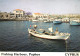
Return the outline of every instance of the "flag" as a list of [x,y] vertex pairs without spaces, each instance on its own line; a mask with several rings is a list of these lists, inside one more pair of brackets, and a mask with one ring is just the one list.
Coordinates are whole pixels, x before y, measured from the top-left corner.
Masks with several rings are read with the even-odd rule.
[[31,25],[30,26],[31,28]]

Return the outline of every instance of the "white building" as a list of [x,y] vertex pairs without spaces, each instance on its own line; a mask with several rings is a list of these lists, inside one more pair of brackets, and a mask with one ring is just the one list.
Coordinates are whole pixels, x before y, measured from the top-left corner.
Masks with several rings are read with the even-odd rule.
[[19,9],[15,9],[14,11],[13,9],[13,12],[17,18],[19,18],[24,17],[25,13],[23,10]]
[[70,20],[70,19],[66,17],[67,18],[63,18],[62,21],[63,22],[69,22]]
[[48,16],[50,15],[46,14],[36,13],[33,13],[33,17],[35,18],[42,19],[48,19]]

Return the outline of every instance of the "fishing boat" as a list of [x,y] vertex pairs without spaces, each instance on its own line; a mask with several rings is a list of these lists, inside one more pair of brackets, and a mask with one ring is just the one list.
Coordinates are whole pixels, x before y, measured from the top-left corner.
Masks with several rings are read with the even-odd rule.
[[71,22],[70,20],[70,25],[80,25],[80,20],[72,20]]
[[55,24],[61,24],[62,22],[63,21],[57,19],[52,22]]
[[34,20],[36,19],[32,20],[32,22],[38,22],[40,20]]
[[52,23],[54,21],[49,21],[51,20],[47,21],[43,21],[46,23]]
[[47,29],[52,33],[47,32],[43,29],[38,29],[43,32],[41,33],[37,31],[36,30],[37,27],[36,24],[34,28],[36,29],[29,29],[28,27],[28,30],[29,34],[30,34],[36,37],[47,39],[62,40],[66,40],[70,37],[70,33],[60,33],[56,27],[56,29],[54,33],[53,32],[53,28],[52,27]]

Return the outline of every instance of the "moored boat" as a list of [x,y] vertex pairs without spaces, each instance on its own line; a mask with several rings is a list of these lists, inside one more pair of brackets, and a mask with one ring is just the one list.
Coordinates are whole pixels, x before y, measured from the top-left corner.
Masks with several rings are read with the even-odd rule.
[[32,22],[38,22],[40,20],[32,20]]
[[57,19],[52,22],[55,24],[61,24],[63,22],[61,20],[57,20]]
[[[60,33],[57,28],[56,31],[53,33],[49,33],[44,30],[43,31],[42,33],[39,32],[33,29],[29,29],[28,27],[28,30],[29,34],[30,34],[36,37],[47,39],[51,39],[62,40],[67,40],[70,36],[70,34],[68,33]],[[52,32],[53,32],[53,29],[51,28],[48,29]]]
[[43,21],[46,23],[52,23],[54,21]]
[[71,22],[70,20],[70,25],[80,25],[80,21],[78,20],[72,20]]

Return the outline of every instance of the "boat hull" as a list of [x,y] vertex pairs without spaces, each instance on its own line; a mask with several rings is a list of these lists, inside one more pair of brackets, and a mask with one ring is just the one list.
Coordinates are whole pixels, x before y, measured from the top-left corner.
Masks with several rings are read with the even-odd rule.
[[46,23],[53,23],[53,21],[43,21]]
[[32,22],[39,22],[39,20],[32,20]]
[[63,22],[59,21],[53,21],[54,24],[61,24]]
[[70,20],[70,25],[80,25],[80,23],[79,22],[71,21]]
[[40,33],[41,34],[32,32],[31,33],[30,29],[28,29],[29,33],[34,36],[37,37],[46,39],[50,39],[61,40],[67,40],[68,39],[70,35],[61,36],[57,36],[47,35]]

